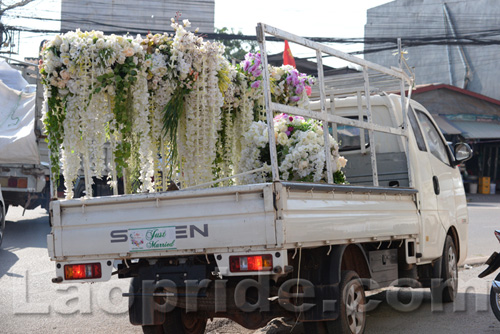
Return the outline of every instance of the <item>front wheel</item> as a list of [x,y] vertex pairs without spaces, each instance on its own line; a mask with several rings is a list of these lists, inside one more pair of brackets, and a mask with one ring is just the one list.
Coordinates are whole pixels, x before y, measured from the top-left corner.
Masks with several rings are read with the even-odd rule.
[[438,302],[441,301],[445,303],[452,302],[455,300],[458,288],[458,256],[455,245],[451,236],[447,234],[443,251],[441,273],[438,284],[431,284],[431,291],[433,299]]
[[186,313],[184,309],[177,308],[174,310],[167,313],[165,321],[162,325],[142,326],[143,332],[145,334],[168,334],[172,333],[181,334],[203,334],[206,328],[207,318],[192,312]]
[[492,283],[492,287],[490,291],[490,304],[493,312],[496,318],[500,321],[500,294],[497,289],[497,292],[494,285],[499,286],[500,282],[500,274],[498,274],[495,278],[495,279]]

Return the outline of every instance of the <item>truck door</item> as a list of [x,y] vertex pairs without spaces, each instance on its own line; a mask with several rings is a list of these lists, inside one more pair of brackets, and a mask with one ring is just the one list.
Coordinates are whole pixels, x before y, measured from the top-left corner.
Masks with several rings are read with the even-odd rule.
[[452,167],[450,153],[445,142],[436,126],[429,116],[420,110],[416,109],[417,118],[419,119],[429,152],[430,152],[429,159],[433,174],[433,184],[434,192],[437,198],[439,214],[443,225],[447,230],[450,225],[455,225],[455,202],[454,175],[456,171],[454,167]]
[[[437,202],[438,215],[442,226],[443,235],[439,234],[436,241],[438,246],[442,246],[444,238],[451,225],[458,227],[460,233],[462,228],[467,228],[466,223],[467,210],[466,203],[457,202],[457,198],[463,198],[463,184],[458,169],[453,167],[451,153],[447,146],[443,137],[436,125],[428,114],[416,108],[415,112],[421,127],[428,151],[428,159],[432,172],[432,183],[433,193]],[[463,249],[465,251],[466,244]]]
[[[439,167],[433,168],[436,163],[435,158],[430,152],[426,143],[426,138],[423,133],[428,129],[422,127],[417,119],[415,111],[410,109],[408,113],[410,123],[415,139],[418,150],[414,151],[412,160],[416,161],[412,166],[415,179],[419,191],[418,197],[421,219],[420,233],[421,237],[420,244],[420,251],[423,256],[422,261],[431,260],[441,256],[442,250],[442,243],[441,241],[445,234],[438,207],[438,200],[435,189],[436,179],[435,169],[439,169]],[[439,175],[436,180],[439,181]]]

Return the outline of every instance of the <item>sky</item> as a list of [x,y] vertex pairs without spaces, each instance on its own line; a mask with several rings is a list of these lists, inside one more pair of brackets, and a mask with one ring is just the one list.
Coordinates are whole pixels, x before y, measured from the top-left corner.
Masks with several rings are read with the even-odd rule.
[[[289,0],[285,1],[255,0],[251,1],[215,0],[215,27],[220,28],[225,27],[240,31],[246,35],[255,35],[255,28],[258,21],[300,36],[309,37],[363,37],[367,9],[389,2],[388,0],[362,0],[346,1],[332,0],[328,1],[314,0]],[[32,15],[44,17],[60,17],[60,0],[38,0],[24,8],[17,10],[16,14],[28,16]],[[24,33],[21,37],[19,60],[23,57],[37,57],[39,43],[44,39],[50,39],[51,35],[29,35]],[[59,29],[58,22],[44,22],[20,19],[11,19],[3,22],[12,25],[43,29]],[[290,44],[292,54],[297,57],[311,56],[313,53],[294,44]],[[354,45],[339,45],[333,46],[345,52],[361,50],[363,45],[358,44]],[[267,49],[272,53],[282,51],[283,46],[275,43]]]
[[[350,1],[328,0],[291,0],[283,1],[255,0],[247,2],[242,2],[244,7],[237,10],[231,10],[231,5],[236,1],[228,0],[215,0],[215,27],[230,27],[245,34],[255,35],[256,23],[261,22],[300,36],[307,37],[363,37],[367,9],[389,2],[388,0],[356,0]],[[291,51],[294,56],[303,56],[313,54],[291,44]],[[362,49],[362,45],[337,45],[343,51],[348,52]]]

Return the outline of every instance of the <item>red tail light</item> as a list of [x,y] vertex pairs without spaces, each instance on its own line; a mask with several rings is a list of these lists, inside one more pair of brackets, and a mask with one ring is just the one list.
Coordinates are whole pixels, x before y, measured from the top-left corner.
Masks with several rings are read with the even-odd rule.
[[500,242],[500,230],[495,230],[495,232],[494,233],[498,241]]
[[241,256],[230,256],[229,260],[230,264],[230,272],[238,272],[261,271],[271,271],[273,267],[272,262],[272,255],[268,254],[263,255]]
[[64,274],[66,280],[87,279],[97,279],[102,277],[101,267],[101,263],[93,263],[89,264],[73,264],[64,266]]

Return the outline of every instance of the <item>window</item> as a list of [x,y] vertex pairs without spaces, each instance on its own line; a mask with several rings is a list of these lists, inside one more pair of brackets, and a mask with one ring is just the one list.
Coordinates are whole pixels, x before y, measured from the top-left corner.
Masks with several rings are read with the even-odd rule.
[[422,127],[423,133],[426,140],[427,144],[429,150],[433,155],[444,163],[450,165],[449,157],[448,157],[446,145],[441,138],[438,131],[432,122],[427,115],[420,111],[416,110],[418,118]]
[[414,113],[413,110],[408,110],[408,117],[416,139],[417,145],[420,151],[427,151],[422,133],[422,132],[416,118]]
[[[365,148],[369,148],[369,139],[368,130],[363,130],[357,127],[347,125],[337,124],[337,133],[340,151],[346,151],[361,150],[361,133],[364,132],[364,140]],[[348,118],[358,120],[358,117],[345,117]],[[363,117],[363,121],[367,121],[367,117]]]

